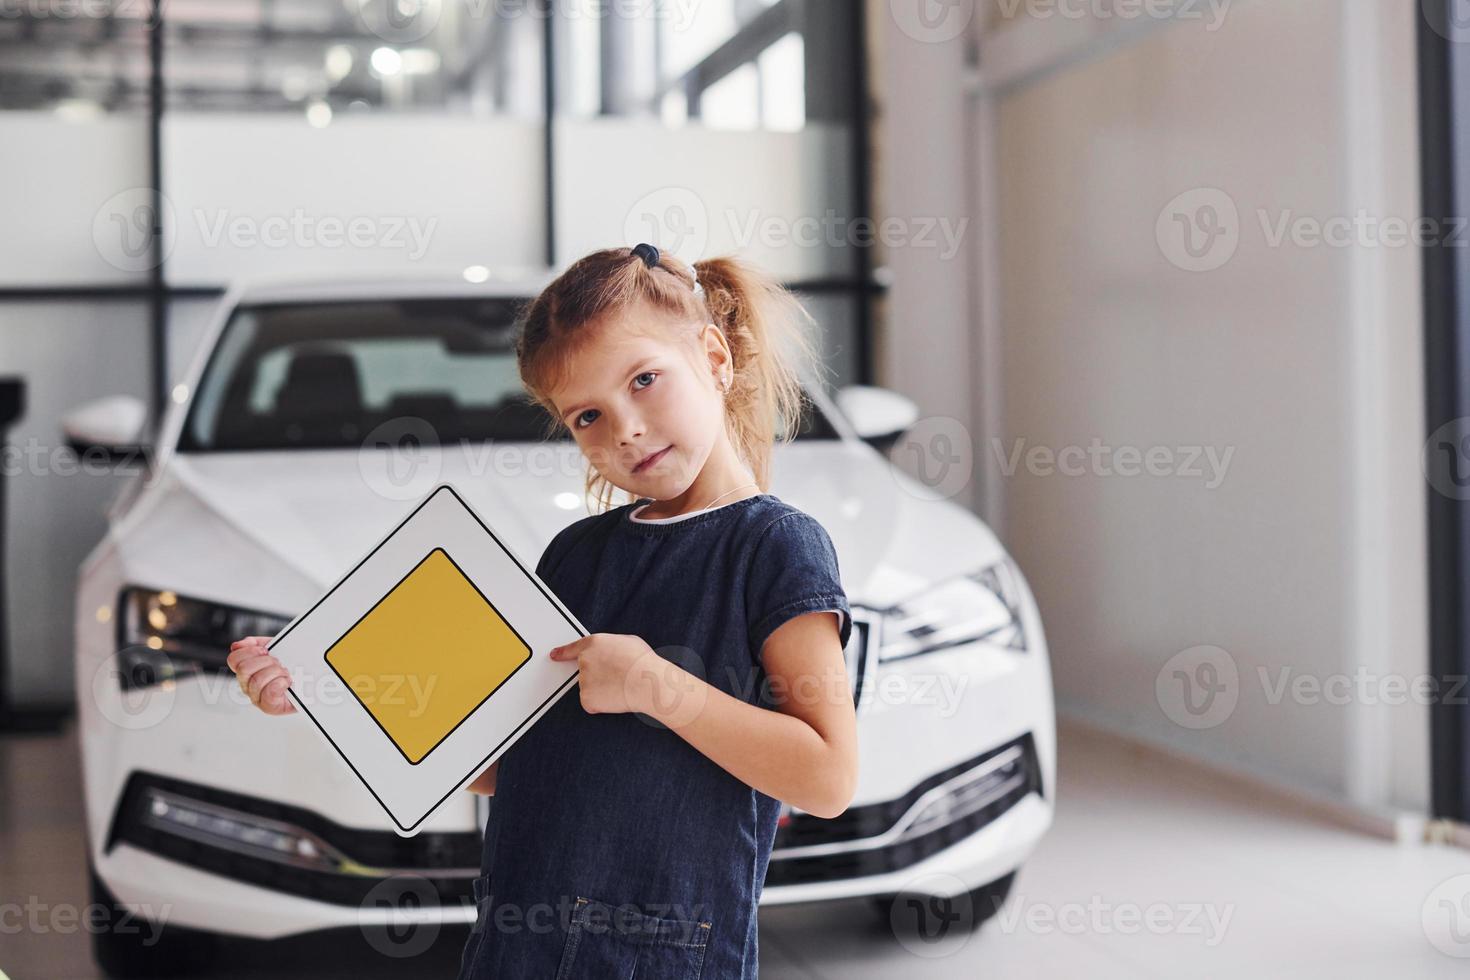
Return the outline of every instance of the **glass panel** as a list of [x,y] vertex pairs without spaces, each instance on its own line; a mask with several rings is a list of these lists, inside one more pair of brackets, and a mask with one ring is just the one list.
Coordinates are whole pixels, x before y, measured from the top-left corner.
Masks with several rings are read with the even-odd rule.
[[172,110],[304,112],[309,123],[323,127],[343,112],[424,111],[540,118],[544,115],[543,81],[544,17],[534,15],[526,2],[451,0],[170,0],[165,9],[167,55],[165,69],[168,106]]
[[0,4],[0,110],[51,110],[68,119],[84,120],[104,113],[147,110],[148,98],[147,3],[13,2]]
[[[851,37],[851,14],[840,4],[795,3],[788,0],[649,0],[620,5],[589,3],[559,5],[555,36],[558,60],[558,113],[575,118],[603,115],[658,118],[670,127],[696,123],[719,129],[767,129],[786,132],[801,131],[809,117],[842,123],[850,119],[857,103],[852,93],[844,90],[853,53],[842,41]],[[825,96],[838,103],[815,112],[807,105],[808,50],[820,53],[811,70],[843,81]],[[827,43],[808,47],[807,38],[822,33]]]

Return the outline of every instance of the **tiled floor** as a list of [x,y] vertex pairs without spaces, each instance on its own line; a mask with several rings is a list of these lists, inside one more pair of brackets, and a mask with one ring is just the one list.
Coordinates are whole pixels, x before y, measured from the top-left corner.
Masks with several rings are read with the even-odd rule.
[[[1055,827],[1019,877],[1005,909],[978,932],[929,947],[909,936],[901,942],[862,902],[765,909],[761,915],[762,976],[772,980],[894,978],[1168,977],[1305,978],[1470,977],[1470,896],[1457,892],[1458,910],[1430,895],[1443,881],[1470,873],[1470,851],[1446,847],[1401,846],[1324,824],[1289,803],[1250,797],[1202,772],[1084,728],[1062,726],[1059,807]],[[0,738],[0,968],[14,980],[96,977],[87,934],[79,928],[15,931],[29,906],[83,908],[87,899],[75,738],[66,736]],[[232,977],[453,977],[466,931],[445,929],[429,953],[412,961],[382,959],[352,933],[263,944],[230,944],[217,975]],[[1458,958],[1435,948],[1430,933],[1455,952]]]

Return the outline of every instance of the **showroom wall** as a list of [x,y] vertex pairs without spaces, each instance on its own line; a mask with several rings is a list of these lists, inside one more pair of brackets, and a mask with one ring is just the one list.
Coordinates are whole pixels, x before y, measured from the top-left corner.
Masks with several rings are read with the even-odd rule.
[[[995,247],[976,262],[986,292],[975,328],[995,386],[976,394],[986,427],[975,444],[1004,493],[988,510],[1034,586],[1049,630],[1061,711],[1309,794],[1375,813],[1428,809],[1427,707],[1397,687],[1427,674],[1420,281],[1419,257],[1400,235],[1419,210],[1414,34],[1417,5],[1258,1],[1229,4],[1218,22],[1206,16],[1151,23],[1025,17],[989,23],[980,40],[976,135],[995,170],[976,173],[977,193],[997,214]],[[1312,237],[1312,225],[1362,213],[1367,215],[1345,246]],[[1212,684],[1221,695],[1203,715],[1182,705]]]

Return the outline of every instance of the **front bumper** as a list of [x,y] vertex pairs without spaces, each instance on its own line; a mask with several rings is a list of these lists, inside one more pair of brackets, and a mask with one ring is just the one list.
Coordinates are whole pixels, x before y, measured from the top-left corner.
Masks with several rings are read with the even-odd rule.
[[[406,840],[391,832],[347,828],[301,809],[151,774],[134,773],[119,803],[98,868],[111,888],[145,910],[169,907],[168,922],[265,938],[341,925],[365,926],[385,922],[408,888],[392,882],[415,882],[413,893],[429,899],[411,916],[442,923],[474,921],[473,880],[478,874],[479,833],[427,832]],[[1029,734],[928,778],[898,799],[851,808],[833,821],[798,815],[779,830],[761,901],[767,905],[890,893],[933,871],[975,888],[1017,867],[1050,825],[1052,807],[1042,795],[1034,742]],[[297,848],[272,846],[269,837],[313,842],[310,861]],[[162,815],[172,805],[176,811],[206,814],[218,827]],[[344,860],[335,871],[322,870],[323,854]],[[239,829],[244,826],[260,829],[254,844]]]

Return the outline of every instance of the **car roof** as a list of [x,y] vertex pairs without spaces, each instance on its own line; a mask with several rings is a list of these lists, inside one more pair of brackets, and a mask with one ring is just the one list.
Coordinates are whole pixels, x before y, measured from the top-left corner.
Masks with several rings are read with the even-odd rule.
[[473,282],[466,278],[466,270],[448,271],[435,274],[356,276],[278,278],[254,280],[239,284],[234,291],[234,305],[251,305],[282,302],[319,302],[437,298],[531,298],[538,294],[555,276],[554,270],[534,268],[488,271],[483,282]]

